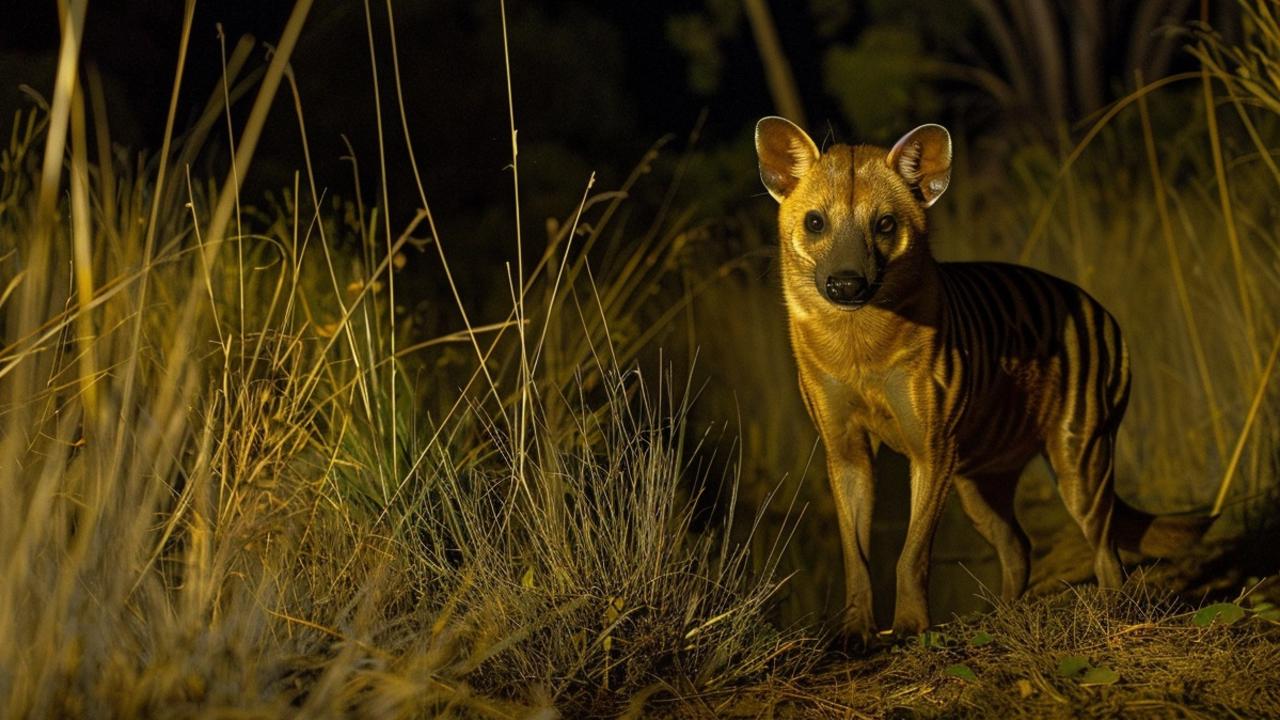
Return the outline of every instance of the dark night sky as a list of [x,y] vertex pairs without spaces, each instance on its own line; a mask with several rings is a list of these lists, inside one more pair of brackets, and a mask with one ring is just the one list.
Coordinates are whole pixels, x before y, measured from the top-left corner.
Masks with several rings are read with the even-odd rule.
[[[705,0],[669,0],[653,3],[509,0],[507,8],[520,156],[521,205],[526,241],[536,253],[545,218],[570,214],[592,172],[598,173],[596,190],[615,189],[656,140],[674,137],[663,160],[672,162],[705,111],[701,148],[743,141],[755,118],[774,112],[755,47],[744,21],[733,39],[721,43],[725,70],[717,93],[699,96],[688,88],[686,59],[667,38],[665,26],[671,14],[706,10]],[[460,269],[459,284],[477,293],[467,300],[480,302],[494,263],[510,259],[512,230],[510,151],[499,3],[464,0],[395,3],[400,60],[410,126],[427,196],[446,244],[476,260]],[[317,183],[328,195],[352,198],[355,190],[343,136],[350,140],[360,163],[360,185],[365,201],[389,205],[396,233],[420,207],[412,171],[406,160],[391,82],[390,49],[384,0],[372,1],[389,159],[389,204],[380,201],[373,91],[363,3],[347,0],[316,0],[292,60],[299,81]],[[124,147],[154,150],[160,145],[177,56],[183,9],[181,0],[103,0],[89,2],[82,58],[100,69],[105,79],[113,138]],[[210,0],[198,3],[177,121],[178,131],[190,126],[218,82],[221,62],[215,24],[222,23],[229,51],[244,33],[274,45],[293,6],[288,0]],[[14,108],[30,105],[16,85],[27,82],[48,97],[59,38],[54,1],[24,2],[24,8],[2,13],[13,21],[0,26],[0,128],[6,132]],[[266,192],[289,187],[304,162],[293,107],[283,86],[246,181],[246,201],[254,203]],[[819,77],[821,49],[813,46],[807,3],[776,5],[776,18],[807,102],[826,102]],[[220,123],[193,175],[222,177],[226,172],[225,132]],[[438,285],[433,262],[424,257],[410,262],[422,288]],[[730,196],[748,202],[758,190],[750,171]],[[811,120],[824,122],[831,108],[810,106]],[[659,198],[667,183],[660,179],[641,190]],[[242,99],[233,117],[241,123],[251,103]],[[260,44],[247,67],[266,65]],[[745,145],[741,153],[745,169],[753,166]]]
[[[707,102],[686,90],[684,60],[665,38],[664,25],[671,14],[703,9],[703,0],[662,0],[650,3],[596,3],[554,0],[526,4],[515,0],[506,9],[513,34],[519,34],[532,11],[555,25],[603,21],[609,32],[594,32],[590,23],[574,34],[575,43],[586,57],[625,57],[625,91],[634,97],[640,125],[658,133],[685,128]],[[142,130],[139,140],[159,134],[178,46],[182,1],[106,0],[89,4],[83,55],[122,83]],[[490,67],[472,67],[470,75],[492,75],[501,68],[499,37],[480,37],[475,32],[490,29],[474,18],[498,21],[499,3],[446,2],[416,4],[436,6],[440,11],[416,11],[414,2],[397,4],[402,61],[407,65],[422,57],[431,62],[434,48],[482,47],[500,53],[487,57]],[[220,21],[232,42],[245,32],[270,43],[275,41],[292,7],[288,1],[216,0],[198,3],[187,73],[192,88],[206,88],[217,78],[218,54],[214,28]],[[367,52],[362,3],[346,0],[320,0],[313,7],[295,64],[301,74],[330,72],[335,66],[358,64],[367,75]],[[6,12],[6,23],[0,26],[0,54],[36,59],[53,56],[58,42],[55,2],[22,2],[22,9]],[[769,104],[752,45],[740,42],[729,45],[725,90],[715,98],[729,116]],[[817,71],[817,53],[804,53],[812,23],[801,5],[781,4],[773,10],[801,85]],[[442,17],[473,18],[466,35],[455,35],[458,26],[439,22]],[[31,79],[12,75],[21,67],[6,63],[5,94],[14,83]],[[384,2],[371,2],[376,23],[384,19]],[[531,58],[512,57],[516,70]],[[466,76],[452,78],[460,84],[475,79]]]
[[[645,3],[574,0],[512,0],[507,7],[518,126],[530,166],[539,161],[539,147],[556,146],[560,172],[625,172],[646,147],[667,133],[683,138],[706,110],[705,138],[711,145],[739,137],[755,118],[773,111],[754,43],[744,21],[718,46],[724,63],[719,86],[710,96],[690,91],[687,60],[667,37],[667,21],[673,16],[728,4],[694,0],[661,0]],[[395,3],[403,74],[412,130],[433,182],[447,183],[460,206],[473,203],[475,174],[498,171],[510,159],[498,0],[435,0]],[[990,40],[967,26],[955,2],[809,2],[769,3],[814,129],[831,123],[839,135],[846,131],[840,107],[822,83],[824,52],[834,45],[852,43],[878,22],[893,18],[922,36],[927,57],[991,67]],[[136,149],[158,146],[173,77],[183,9],[181,0],[97,0],[90,2],[82,56],[106,76],[115,140]],[[352,0],[316,0],[294,58],[319,176],[329,182],[348,175],[337,158],[344,151],[339,135],[345,132],[366,164],[374,158],[373,96],[363,3]],[[215,86],[220,66],[215,24],[221,22],[231,46],[244,33],[274,43],[292,7],[290,0],[206,0],[198,4],[177,128],[185,128]],[[27,82],[47,95],[59,37],[54,0],[11,0],[0,28],[0,124],[26,102],[16,87]],[[282,100],[274,112],[257,180],[265,187],[288,183],[292,169],[302,164],[289,108]],[[1130,83],[1133,73],[1121,64],[1133,9],[1108,7],[1108,68],[1112,76],[1099,80],[1104,86]],[[384,1],[371,0],[386,112],[393,112]],[[816,8],[842,7],[843,20],[824,31]],[[956,117],[955,89],[940,85],[947,120]],[[924,36],[946,34],[945,46]],[[250,65],[264,63],[261,47]]]
[[[585,160],[627,166],[646,147],[667,132],[684,137],[706,107],[711,137],[736,132],[751,119],[771,108],[750,39],[725,45],[727,72],[720,92],[708,99],[687,90],[685,60],[666,38],[663,25],[671,12],[701,9],[701,0],[648,3],[516,2],[508,3],[517,118],[523,148],[550,142],[569,146]],[[500,169],[509,151],[498,3],[439,2],[396,5],[400,57],[419,154],[438,151],[439,178],[456,182],[477,168]],[[183,10],[181,1],[115,0],[90,3],[82,55],[106,76],[115,139],[136,148],[159,146],[175,62]],[[368,163],[374,146],[372,88],[362,3],[341,0],[318,0],[311,13],[293,62],[300,81],[311,139],[323,178],[342,170],[333,160],[343,150],[337,135],[346,132]],[[222,0],[198,4],[178,125],[190,122],[216,83],[220,60],[214,24],[222,22],[230,46],[246,32],[262,41],[275,42],[292,6],[285,1]],[[0,108],[6,115],[25,102],[15,88],[25,81],[46,94],[58,42],[55,3],[33,2],[4,15],[12,20],[0,26]],[[288,148],[297,129],[284,121],[289,106],[277,104],[269,137],[281,150]],[[284,179],[301,160],[290,152],[265,155],[268,172],[285,172],[262,182]],[[389,67],[384,3],[373,2],[380,62]],[[803,12],[793,19],[783,13],[778,19],[782,31],[804,31]],[[803,85],[806,58],[802,52],[794,59]],[[384,111],[394,111],[389,86],[384,85]],[[263,62],[261,51],[250,62]]]
[[[526,238],[539,239],[544,218],[570,213],[592,171],[598,173],[597,191],[615,188],[654,142],[670,134],[679,149],[704,112],[703,148],[742,139],[755,118],[773,111],[751,36],[745,25],[721,46],[726,68],[714,95],[698,95],[688,88],[686,59],[667,38],[666,23],[671,14],[706,10],[705,0],[634,3],[511,0],[507,3]],[[443,237],[483,259],[504,259],[510,253],[511,203],[510,150],[499,2],[440,1],[395,3],[399,55],[411,131],[427,194]],[[353,197],[353,179],[342,137],[349,139],[360,162],[361,188],[367,203],[380,195],[372,78],[363,3],[346,0],[316,0],[292,60],[300,86],[317,183],[332,196]],[[113,140],[126,148],[155,151],[160,145],[176,63],[183,11],[181,0],[102,0],[89,3],[81,58],[104,76]],[[178,132],[190,126],[217,85],[221,65],[216,25],[224,27],[229,52],[241,35],[251,34],[260,42],[246,67],[266,65],[262,43],[276,43],[293,5],[288,0],[209,0],[198,3],[176,125]],[[14,109],[31,105],[17,87],[24,82],[49,97],[59,40],[55,1],[23,1],[22,9],[4,10],[0,34],[0,131],[7,135]],[[288,90],[282,86],[247,180],[246,197],[253,204],[264,192],[293,186],[293,173],[305,165]],[[419,203],[405,154],[393,92],[385,1],[372,1],[387,137],[390,206],[397,229],[414,214]],[[825,102],[818,73],[821,49],[808,47],[813,25],[805,3],[774,11],[806,99]],[[192,175],[223,176],[226,166],[225,131],[220,123]],[[232,112],[238,127],[247,114],[252,95]],[[827,117],[822,107],[810,107],[814,120]]]

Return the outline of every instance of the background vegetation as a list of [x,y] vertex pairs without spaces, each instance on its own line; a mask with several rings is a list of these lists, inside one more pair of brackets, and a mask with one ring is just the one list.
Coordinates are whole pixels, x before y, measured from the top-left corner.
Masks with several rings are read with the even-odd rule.
[[[1118,11],[1101,3],[809,3],[793,15],[756,2],[689,4],[662,17],[668,64],[688,79],[677,93],[669,73],[637,84],[626,55],[570,53],[580,35],[634,43],[609,14],[571,5],[493,13],[453,5],[313,7],[302,0],[277,21],[271,45],[214,34],[190,1],[172,29],[176,62],[155,118],[123,123],[122,135],[159,136],[143,155],[116,141],[119,78],[92,65],[94,16],[78,1],[60,8],[58,49],[1,123],[0,195],[0,698],[5,716],[251,714],[628,716],[793,713],[1066,713],[1085,703],[1102,713],[1161,708],[1254,714],[1274,707],[1277,508],[1280,449],[1273,370],[1280,328],[1276,148],[1280,135],[1280,28],[1267,1],[1198,8],[1184,2],[1145,2]],[[839,138],[883,142],[930,118],[956,128],[958,165],[950,193],[932,211],[932,242],[940,258],[1024,261],[1080,283],[1116,314],[1132,345],[1135,388],[1119,455],[1120,494],[1153,511],[1226,509],[1208,544],[1180,562],[1157,567],[1118,595],[1060,588],[1089,567],[1043,466],[1025,478],[1019,509],[1036,542],[1038,599],[1001,607],[982,591],[997,576],[991,553],[952,508],[940,533],[931,592],[936,618],[996,606],[893,650],[847,664],[826,656],[823,622],[838,611],[840,561],[816,436],[798,401],[773,261],[772,205],[758,191],[748,121],[778,107]],[[900,458],[884,457],[875,542],[880,611],[891,608],[890,573],[906,509]],[[448,27],[498,52],[449,58],[500,82],[446,83],[434,62],[413,62],[425,27]],[[667,139],[635,138],[655,123],[650,84],[704,114]],[[336,74],[307,74],[305,61],[337,38],[363,55]]]

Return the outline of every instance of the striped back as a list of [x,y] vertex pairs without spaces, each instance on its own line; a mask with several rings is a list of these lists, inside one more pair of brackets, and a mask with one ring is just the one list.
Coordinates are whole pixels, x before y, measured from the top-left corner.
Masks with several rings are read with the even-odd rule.
[[941,263],[945,311],[934,373],[943,382],[940,399],[960,441],[963,456],[980,465],[967,470],[998,471],[1005,465],[1019,466],[1040,450],[1046,435],[1057,430],[1083,435],[1115,431],[1127,403],[1130,382],[1128,354],[1117,322],[1095,299],[1071,283],[1027,267],[998,263]]

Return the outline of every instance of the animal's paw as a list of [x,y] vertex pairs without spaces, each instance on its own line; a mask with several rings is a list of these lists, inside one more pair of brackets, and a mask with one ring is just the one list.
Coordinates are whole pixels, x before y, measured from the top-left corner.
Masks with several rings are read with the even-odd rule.
[[893,635],[900,639],[917,636],[927,630],[930,624],[927,614],[899,612],[895,617],[893,625]]
[[850,657],[866,655],[878,648],[880,644],[878,634],[870,631],[862,632],[853,632],[843,629],[832,636],[828,649],[834,653]]
[[865,654],[879,646],[874,619],[870,609],[858,610],[850,608],[843,615],[840,629],[832,639],[831,647],[833,651],[849,655],[858,655]]

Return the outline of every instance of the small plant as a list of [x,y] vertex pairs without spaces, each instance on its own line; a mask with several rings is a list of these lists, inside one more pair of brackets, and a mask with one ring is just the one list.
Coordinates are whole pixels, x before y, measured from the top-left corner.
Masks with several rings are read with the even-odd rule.
[[1060,660],[1057,667],[1057,675],[1074,680],[1082,686],[1110,685],[1116,683],[1120,678],[1119,674],[1106,665],[1094,666],[1086,657],[1077,655],[1065,655]]
[[977,676],[974,672],[967,664],[962,663],[958,663],[947,666],[943,671],[946,675],[964,680],[976,682],[978,680]]
[[1209,605],[1197,611],[1192,618],[1193,623],[1199,627],[1208,627],[1214,625],[1230,625],[1245,617],[1245,609],[1235,603],[1224,602]]

